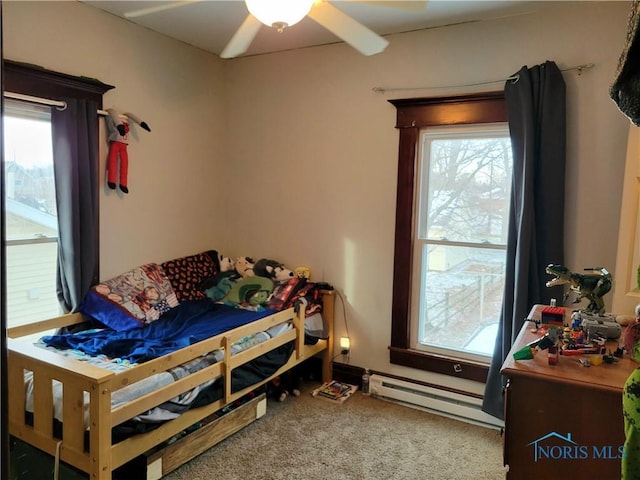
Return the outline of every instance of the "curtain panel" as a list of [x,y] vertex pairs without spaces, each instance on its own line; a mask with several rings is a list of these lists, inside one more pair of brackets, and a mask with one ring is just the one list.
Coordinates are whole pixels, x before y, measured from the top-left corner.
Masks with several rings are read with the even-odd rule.
[[492,361],[487,378],[482,410],[498,418],[504,418],[504,403],[503,392],[505,380],[499,371],[522,326],[529,311],[534,304],[545,303],[562,295],[561,287],[547,288],[545,267],[551,263],[564,264],[564,200],[566,137],[565,83],[560,70],[554,62],[548,61],[543,64],[529,68],[525,66],[505,86],[508,120],[513,152],[513,171],[504,295],[501,316]]
[[52,109],[52,125],[54,169],[59,231],[58,252],[57,291],[59,302],[65,312],[76,311],[92,284],[97,281],[99,256],[98,248],[98,224],[99,220],[98,201],[98,139],[99,131],[97,111],[99,107],[97,101],[65,98],[67,106],[64,110]]

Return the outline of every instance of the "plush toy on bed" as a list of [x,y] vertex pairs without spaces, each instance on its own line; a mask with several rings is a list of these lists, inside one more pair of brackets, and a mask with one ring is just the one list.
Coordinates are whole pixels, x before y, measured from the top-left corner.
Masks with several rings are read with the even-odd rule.
[[205,295],[215,301],[219,300],[229,293],[236,279],[240,278],[238,274],[236,273],[234,261],[230,258],[220,253],[217,253],[218,272],[214,275],[203,280],[199,286],[199,290],[205,293]]
[[225,303],[243,306],[256,306],[266,304],[275,286],[271,280],[266,278],[253,276],[239,279],[233,282],[231,288],[227,294],[220,300]]
[[255,264],[253,268],[255,275],[268,278],[277,283],[286,281],[294,277],[294,272],[285,267],[283,264],[274,260],[266,259],[259,259]]
[[235,264],[235,271],[243,278],[252,277],[255,275],[254,270],[254,262],[252,258],[243,256],[237,258]]
[[224,272],[233,271],[235,267],[233,260],[231,258],[220,253],[218,253],[218,258],[219,270],[220,272]]

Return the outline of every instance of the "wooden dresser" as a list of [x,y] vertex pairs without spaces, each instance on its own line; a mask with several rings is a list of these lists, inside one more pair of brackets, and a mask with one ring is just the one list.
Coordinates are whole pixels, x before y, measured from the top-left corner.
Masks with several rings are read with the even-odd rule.
[[[620,480],[620,461],[624,438],[622,407],[622,389],[627,376],[639,365],[627,357],[620,359],[618,363],[587,367],[580,365],[579,356],[560,356],[557,366],[549,366],[547,351],[540,351],[530,360],[515,361],[512,354],[540,336],[531,332],[534,322],[525,322],[501,370],[508,380],[505,396],[504,464],[509,466],[507,479],[523,480],[527,479],[580,478],[611,480]],[[531,311],[529,319],[539,319],[542,306],[536,305]],[[611,341],[608,346],[614,351],[619,341]],[[565,315],[568,321],[570,312],[566,310]]]

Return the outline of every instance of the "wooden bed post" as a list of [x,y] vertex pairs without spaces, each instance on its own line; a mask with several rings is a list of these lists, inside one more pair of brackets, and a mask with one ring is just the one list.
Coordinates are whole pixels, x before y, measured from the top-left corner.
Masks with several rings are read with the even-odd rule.
[[91,386],[90,397],[90,422],[89,431],[90,453],[90,480],[111,480],[112,467],[111,448],[111,381],[102,383],[95,383]]
[[327,342],[327,348],[323,351],[322,358],[323,365],[322,370],[323,371],[322,378],[323,382],[330,382],[333,378],[332,365],[333,361],[334,341],[334,309],[335,295],[333,290],[323,290],[323,318],[326,323],[328,337]]

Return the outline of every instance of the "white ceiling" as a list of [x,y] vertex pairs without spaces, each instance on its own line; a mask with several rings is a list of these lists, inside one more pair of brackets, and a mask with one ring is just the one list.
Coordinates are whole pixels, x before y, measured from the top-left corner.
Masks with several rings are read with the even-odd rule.
[[[333,5],[380,35],[430,28],[457,23],[475,21],[499,17],[524,14],[542,8],[551,2],[516,0],[500,0],[496,1],[482,0],[429,0],[424,12],[400,7],[410,2],[397,0],[398,6],[392,7],[375,5],[376,1],[350,0],[329,0]],[[248,14],[243,0],[204,0],[184,4],[174,8],[129,19],[135,23],[168,36],[219,55]],[[341,40],[309,18],[305,18],[299,23],[279,33],[272,28],[263,25],[245,55],[255,55],[340,42]],[[176,1],[82,0],[87,4],[123,18],[125,13]]]

